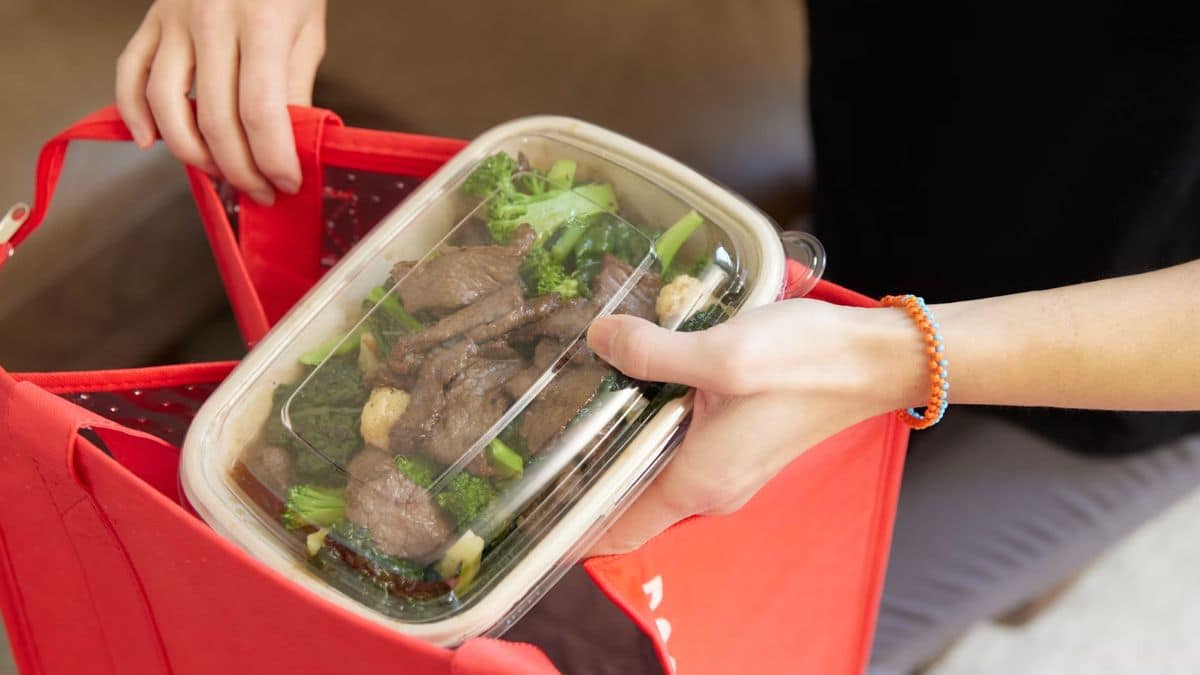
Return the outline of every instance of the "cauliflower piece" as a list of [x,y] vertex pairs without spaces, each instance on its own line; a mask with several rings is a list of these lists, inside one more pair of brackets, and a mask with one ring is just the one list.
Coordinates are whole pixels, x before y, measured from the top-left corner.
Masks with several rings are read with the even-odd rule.
[[360,337],[360,345],[358,359],[359,370],[364,373],[369,373],[381,364],[381,360],[378,351],[378,345],[375,336],[369,332],[365,332]]
[[677,276],[669,283],[662,287],[656,301],[656,312],[660,324],[665,324],[670,318],[678,316],[689,309],[702,291],[702,284],[700,280],[689,275],[683,274]]
[[364,406],[361,417],[360,430],[364,441],[369,445],[383,449],[389,446],[389,431],[404,413],[410,402],[410,395],[403,390],[385,386],[373,389],[367,402]]

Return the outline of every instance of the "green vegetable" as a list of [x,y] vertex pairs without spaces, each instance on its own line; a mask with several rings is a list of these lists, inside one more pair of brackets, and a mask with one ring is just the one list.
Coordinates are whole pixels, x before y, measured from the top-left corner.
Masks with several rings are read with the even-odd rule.
[[[495,489],[488,479],[463,472],[454,476],[434,498],[439,505],[457,520],[458,525],[466,526],[484,511],[497,494]],[[397,456],[395,460],[397,466],[403,474],[420,487],[428,488],[438,476],[439,467],[431,461],[422,457]]]
[[540,245],[536,245],[525,256],[518,270],[528,296],[538,296],[550,293],[558,293],[564,298],[572,298],[580,295],[581,287],[579,281],[570,274],[562,263],[554,259],[553,254]]
[[367,300],[373,305],[378,304],[381,311],[387,314],[400,325],[409,332],[418,332],[424,329],[423,324],[407,312],[396,295],[389,292],[387,288],[381,287],[375,287],[368,293]]
[[655,242],[655,252],[660,262],[662,271],[664,275],[670,271],[670,267],[675,255],[687,240],[704,222],[703,218],[696,211],[690,211],[662,234]]
[[483,513],[497,494],[495,489],[487,479],[464,472],[454,476],[442,491],[435,495],[436,502],[455,518],[460,527],[467,526]]
[[[340,475],[330,462],[345,465],[351,455],[363,446],[359,430],[362,408],[370,394],[362,385],[356,358],[352,355],[333,356],[321,366],[305,374],[312,373],[312,377],[300,390],[298,385],[279,385],[274,392],[272,412],[264,429],[264,438],[268,443],[285,448],[294,458],[299,479],[304,482],[323,484],[335,482]],[[282,409],[291,397],[289,416],[293,431],[289,431],[282,423]]]
[[513,174],[519,170],[518,162],[506,153],[500,152],[484,160],[467,178],[462,189],[468,194],[482,199],[489,197],[496,193],[504,194],[514,192],[515,188],[512,181]]
[[687,273],[691,276],[697,278],[701,277],[704,272],[709,266],[713,264],[713,258],[710,256],[704,256],[697,261]]
[[728,315],[721,305],[717,304],[712,304],[704,309],[696,312],[683,321],[677,330],[681,332],[693,332],[708,329],[727,319]]
[[489,458],[493,466],[509,477],[520,476],[523,472],[523,458],[499,438],[495,438],[489,444]]
[[379,580],[388,575],[404,580],[421,581],[426,577],[424,567],[414,561],[389,555],[379,550],[368,530],[343,519],[332,526],[327,538],[360,557],[366,565],[368,575]]
[[429,487],[438,475],[438,469],[436,465],[426,458],[419,456],[411,456],[397,455],[394,460],[397,467],[406,477],[419,487]]
[[282,521],[288,529],[300,529],[306,526],[326,527],[343,518],[345,509],[344,489],[323,487],[305,484],[297,484],[289,489]]
[[501,200],[499,194],[489,202],[488,211],[489,218],[488,227],[498,241],[506,242],[520,225],[529,224],[540,238],[571,217],[583,217],[596,213],[617,210],[615,194],[610,186],[603,184],[589,184],[566,190],[553,188],[539,195],[530,196],[517,191]]
[[358,348],[361,335],[365,328],[365,324],[361,324],[343,341],[341,336],[332,338],[303,354],[299,359],[300,364],[312,366],[318,365],[331,355],[344,355],[352,353]]
[[561,232],[553,244],[550,250],[554,260],[561,263],[567,260],[580,240],[587,231],[587,223],[578,219],[572,219],[561,228]]
[[380,357],[385,359],[400,336],[423,330],[424,324],[408,313],[404,308],[396,296],[383,287],[376,287],[370,291],[364,303],[364,308],[369,310],[379,304],[378,309],[370,313],[365,323],[366,328],[374,335]]
[[650,242],[646,235],[636,228],[613,214],[605,213],[592,216],[585,233],[580,237],[573,250],[575,267],[574,274],[584,288],[590,291],[591,283],[597,273],[602,269],[605,256],[610,254],[632,266],[637,267],[649,252]]
[[[591,184],[572,187],[559,181],[549,185],[547,178],[536,171],[526,171],[513,176],[519,169],[518,163],[505,153],[499,153],[486,159],[464,182],[463,191],[470,195],[487,199],[487,224],[496,242],[507,243],[520,225],[529,224],[540,237],[547,235],[569,218],[616,210],[617,204],[612,187],[604,184]],[[558,179],[573,174],[568,164],[557,164],[553,170]]]
[[573,184],[575,175],[577,168],[576,161],[560,159],[554,162],[546,177],[548,182],[552,185],[559,187],[569,187]]

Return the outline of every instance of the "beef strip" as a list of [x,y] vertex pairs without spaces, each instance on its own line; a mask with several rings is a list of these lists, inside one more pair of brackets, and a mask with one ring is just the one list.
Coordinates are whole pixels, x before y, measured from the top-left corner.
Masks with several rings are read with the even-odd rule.
[[445,404],[445,385],[460,371],[478,349],[474,342],[464,340],[450,346],[436,350],[426,358],[417,375],[411,394],[410,404],[390,432],[390,444],[393,451],[403,454],[411,453],[413,449],[425,443],[437,422]]
[[555,437],[560,433],[579,412],[595,395],[605,376],[611,372],[609,368],[591,356],[583,359],[574,359],[570,365],[562,370],[531,403],[522,417],[519,431],[526,441],[531,454],[537,454]]
[[502,289],[442,320],[422,332],[403,338],[396,343],[389,357],[388,365],[395,373],[404,374],[412,372],[421,364],[423,351],[436,344],[455,338],[464,333],[474,343],[483,344],[502,339],[517,327],[538,321],[556,312],[562,303],[560,296],[552,294],[525,300],[519,286],[513,286]]
[[247,469],[259,483],[281,498],[285,495],[295,479],[293,458],[285,449],[272,445],[264,445],[253,448],[242,459]]
[[565,348],[564,344],[552,338],[545,338],[539,341],[534,351],[532,363],[527,367],[514,375],[505,382],[504,387],[507,394],[514,399],[518,398],[533,385],[540,375],[553,365],[555,361]]
[[523,225],[509,245],[468,246],[461,248],[445,247],[437,257],[430,259],[419,265],[415,262],[402,262],[393,267],[392,278],[400,282],[397,291],[406,310],[412,313],[427,311],[443,312],[455,310],[473,303],[515,280],[522,259],[536,237],[531,228]]
[[[477,358],[471,361],[447,388],[445,396],[445,413],[441,418],[423,449],[426,454],[439,463],[448,465],[457,461],[506,411],[512,401],[504,393],[502,384],[523,367],[524,363],[518,358],[496,360]],[[468,466],[469,471],[477,475],[491,476],[494,472],[484,453],[479,453]]]
[[379,550],[388,555],[419,560],[434,552],[448,537],[452,528],[441,511],[427,492],[409,480],[396,466],[391,455],[378,450],[369,448],[357,454],[347,467],[350,477],[344,494],[346,519],[368,530]]
[[[549,337],[561,341],[571,340],[582,334],[595,316],[616,294],[633,273],[633,268],[619,259],[608,254],[602,267],[593,280],[592,287],[593,294],[590,300],[578,299],[563,304],[561,309],[542,320],[524,327],[514,333],[513,342],[531,342],[540,337]],[[647,272],[641,277],[614,311],[618,314],[628,314],[656,322],[655,305],[662,281],[657,275]]]
[[517,311],[525,301],[520,283],[510,283],[485,297],[417,333],[404,336],[397,340],[388,358],[389,367],[398,372],[410,372],[414,364],[413,355],[423,352],[434,346],[455,338],[477,327],[497,321]]
[[516,328],[545,318],[556,312],[564,304],[561,298],[556,292],[530,299],[508,315],[498,320],[488,324],[477,326],[468,333],[468,337],[477,343],[481,343],[502,338]]
[[[652,321],[656,320],[655,304],[661,285],[660,276],[646,271],[639,279],[616,309],[614,313],[633,315]],[[610,255],[606,255],[603,266],[594,279],[592,285],[594,301],[600,308],[613,297],[633,274],[634,269],[622,260]]]

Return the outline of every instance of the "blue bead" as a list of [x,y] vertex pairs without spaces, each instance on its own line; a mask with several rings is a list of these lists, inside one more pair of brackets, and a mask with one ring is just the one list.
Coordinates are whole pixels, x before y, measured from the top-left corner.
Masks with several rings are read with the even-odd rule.
[[939,344],[936,347],[935,351],[938,352],[942,352],[943,350],[943,345]]
[[941,388],[944,390],[948,390],[951,384],[947,381],[943,381]]
[[948,366],[948,360],[944,359],[943,359],[939,361],[939,365],[943,367]]
[[939,333],[935,333],[934,335],[934,339],[939,342],[941,342],[942,338]]

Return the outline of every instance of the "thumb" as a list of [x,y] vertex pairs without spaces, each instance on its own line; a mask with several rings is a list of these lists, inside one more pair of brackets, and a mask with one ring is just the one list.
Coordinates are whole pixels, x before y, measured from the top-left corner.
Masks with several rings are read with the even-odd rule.
[[596,320],[588,330],[588,344],[594,352],[629,377],[639,380],[676,383],[703,389],[717,389],[719,384],[712,361],[708,356],[709,342],[704,332],[674,332],[643,319],[625,315],[612,315]]

